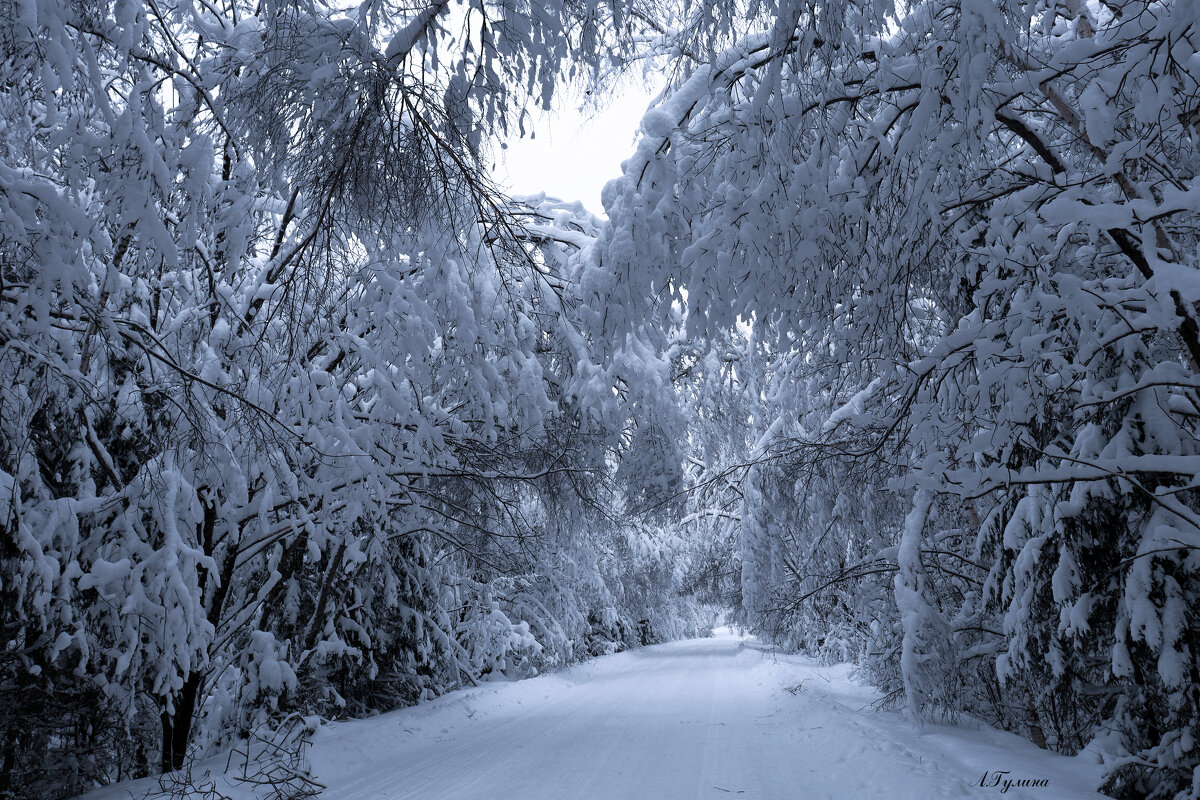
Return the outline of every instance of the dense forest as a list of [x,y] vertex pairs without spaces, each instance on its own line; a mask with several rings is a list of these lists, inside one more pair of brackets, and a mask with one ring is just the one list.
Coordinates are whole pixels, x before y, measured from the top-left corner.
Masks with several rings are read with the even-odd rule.
[[[719,613],[784,649],[855,663],[888,703],[922,720],[978,719],[1068,755],[1096,742],[1108,760],[1102,791],[1116,798],[1200,798],[1200,270],[1200,21],[1200,4],[1185,0],[602,0],[17,0],[0,6],[0,798],[42,800],[173,769],[304,718],[369,716],[485,680],[524,677],[603,653],[704,632]],[[571,86],[603,92],[648,73],[667,79],[597,217],[573,202],[507,196],[492,178],[496,150]]]

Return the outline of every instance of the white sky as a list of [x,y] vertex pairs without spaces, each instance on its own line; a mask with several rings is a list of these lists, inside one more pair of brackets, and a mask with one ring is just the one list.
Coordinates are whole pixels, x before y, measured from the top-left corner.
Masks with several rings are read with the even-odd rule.
[[511,139],[506,150],[497,150],[497,179],[515,194],[534,194],[542,191],[568,201],[580,200],[590,212],[601,216],[605,213],[600,200],[602,186],[621,174],[620,163],[632,154],[638,126],[645,110],[656,91],[647,90],[638,83],[631,82],[617,89],[604,103],[601,110],[579,110],[585,99],[579,93],[556,100],[556,112],[536,117],[533,124],[535,138]]

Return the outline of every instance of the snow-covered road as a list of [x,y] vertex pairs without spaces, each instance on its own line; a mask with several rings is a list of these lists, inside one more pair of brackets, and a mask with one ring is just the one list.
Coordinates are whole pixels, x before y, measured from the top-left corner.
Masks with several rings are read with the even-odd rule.
[[[755,641],[727,636],[671,643],[607,657],[527,681],[488,685],[453,693],[431,703],[366,720],[327,726],[318,733],[311,759],[329,800],[537,800],[587,800],[745,797],[775,800],[837,798],[965,798],[1001,795],[1005,780],[1045,779],[1049,785],[1008,789],[1005,798],[1093,798],[1100,767],[1088,759],[1053,756],[1016,737],[994,731],[933,726],[919,729],[898,714],[875,712],[868,707],[876,695],[850,679],[848,667],[821,667],[802,657],[776,655]],[[996,771],[1005,771],[998,785],[991,785]]]

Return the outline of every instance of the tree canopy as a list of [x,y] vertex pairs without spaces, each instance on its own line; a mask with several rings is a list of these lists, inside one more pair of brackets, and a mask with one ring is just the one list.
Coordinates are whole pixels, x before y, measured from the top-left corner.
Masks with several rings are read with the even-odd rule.
[[[1199,7],[1183,0],[967,0],[683,3],[480,0],[330,4],[313,0],[22,0],[0,9],[0,423],[0,727],[6,742],[0,796],[58,797],[96,784],[167,771],[298,715],[372,714],[488,678],[524,676],[590,655],[701,631],[718,608],[775,645],[857,663],[890,701],[920,718],[976,717],[1068,754],[1091,746],[1106,759],[1105,791],[1118,798],[1200,796],[1200,450],[1200,202]],[[509,198],[491,177],[489,154],[570,80],[596,87],[638,68],[667,73],[667,87],[644,116],[636,149],[604,193],[605,219],[554,198]]]

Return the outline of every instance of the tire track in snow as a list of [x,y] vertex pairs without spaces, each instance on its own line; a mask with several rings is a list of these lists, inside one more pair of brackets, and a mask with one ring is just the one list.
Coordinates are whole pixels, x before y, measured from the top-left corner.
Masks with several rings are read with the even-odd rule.
[[[983,769],[1004,769],[1014,763],[1052,775],[1052,790],[1012,790],[1003,797],[1036,800],[1099,799],[1087,786],[1095,775],[1078,761],[1045,754],[1011,735],[940,727],[917,728],[900,715],[866,709],[875,694],[849,680],[847,667],[824,668],[803,657],[780,655],[755,643],[728,636],[662,645],[606,657],[558,673],[453,693],[432,703],[364,721],[340,724],[318,738],[312,758],[329,800],[591,800],[713,800],[717,798],[835,800],[875,797],[911,799],[990,797],[992,790],[969,787]],[[794,695],[784,687],[805,686]]]

